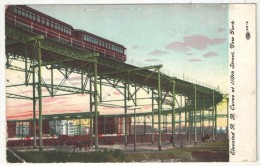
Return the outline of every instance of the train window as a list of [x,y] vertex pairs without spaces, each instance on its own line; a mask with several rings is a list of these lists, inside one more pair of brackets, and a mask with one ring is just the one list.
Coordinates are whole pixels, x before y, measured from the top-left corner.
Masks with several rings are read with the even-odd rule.
[[49,19],[46,19],[46,25],[49,26]]
[[64,29],[62,25],[61,27],[61,31],[64,32]]
[[36,16],[33,12],[32,16],[34,17],[32,18],[35,22],[36,19]]
[[29,12],[25,10],[25,17],[29,18]]
[[18,7],[18,14],[21,15],[21,9],[22,8]]
[[45,19],[46,18],[42,17],[42,24],[45,24]]
[[98,44],[98,40],[96,39],[94,39],[94,44]]
[[14,13],[17,13],[17,6],[14,6],[13,9]]
[[22,9],[22,16],[25,16],[25,11],[26,10]]
[[39,15],[37,15],[37,22],[41,23],[40,22],[40,20],[41,20]]
[[57,23],[54,23],[54,28],[57,29]]
[[60,32],[60,24],[57,24],[57,28]]
[[71,35],[71,29],[69,29],[69,35]]
[[50,24],[52,28],[54,27],[53,22],[52,20],[51,23],[52,24]]

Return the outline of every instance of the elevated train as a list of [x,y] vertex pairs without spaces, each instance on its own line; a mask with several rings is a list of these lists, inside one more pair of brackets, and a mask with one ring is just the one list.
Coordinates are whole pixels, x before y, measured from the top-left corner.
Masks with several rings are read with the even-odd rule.
[[70,25],[40,12],[25,5],[13,5],[7,7],[5,15],[6,23],[10,24],[14,26],[19,27],[29,32],[37,34],[41,34],[47,37],[62,43],[88,52],[95,52],[100,54],[101,56],[121,62],[126,62],[126,48],[122,45],[82,30],[75,29]]

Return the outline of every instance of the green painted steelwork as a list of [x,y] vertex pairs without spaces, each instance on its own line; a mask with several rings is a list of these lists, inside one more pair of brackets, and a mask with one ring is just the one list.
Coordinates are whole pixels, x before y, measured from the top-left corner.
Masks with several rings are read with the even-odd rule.
[[41,55],[42,57],[41,52],[41,43],[42,37],[39,38],[35,40],[38,40],[38,94],[39,110],[39,150],[42,151],[43,149],[42,130],[42,90],[41,77],[42,79],[41,74]]
[[158,150],[160,151],[162,150],[161,143],[161,85],[160,72],[160,68],[158,68],[158,131],[159,135],[158,146]]
[[173,80],[172,83],[172,144],[174,148],[175,146],[175,83],[176,85],[175,80]]
[[[158,127],[159,133],[158,150],[161,150],[161,116],[171,114],[174,118],[176,113],[179,114],[179,122],[181,123],[180,117],[181,113],[185,113],[185,127],[187,130],[187,118],[189,127],[189,140],[191,141],[190,136],[192,127],[196,134],[196,123],[206,119],[213,121],[213,136],[216,131],[216,125],[217,117],[222,117],[217,114],[216,104],[222,100],[222,96],[220,92],[211,88],[202,85],[198,83],[189,82],[178,78],[168,76],[160,72],[162,65],[150,66],[139,68],[135,66],[115,61],[98,56],[96,53],[89,53],[71,46],[68,46],[48,38],[36,37],[34,35],[6,24],[6,36],[7,40],[6,51],[7,61],[6,68],[25,72],[26,79],[25,84],[15,85],[9,85],[5,87],[11,87],[32,85],[34,90],[37,83],[38,85],[38,96],[29,97],[7,93],[7,97],[12,97],[14,98],[39,100],[39,111],[42,107],[42,103],[40,104],[42,97],[52,97],[61,95],[80,94],[86,93],[90,95],[90,115],[86,114],[92,121],[92,106],[95,106],[95,149],[98,149],[98,105],[101,106],[101,102],[109,102],[107,101],[102,101],[102,85],[106,85],[111,86],[118,90],[124,97],[124,104],[125,114],[115,116],[125,117],[125,143],[127,144],[127,134],[126,122],[127,116],[133,116],[133,114],[127,114],[128,101],[132,100],[135,106],[137,103],[137,92],[142,89],[149,93],[150,88],[152,91],[152,111],[144,113],[135,113],[139,116],[152,115],[152,129],[154,132],[154,113],[158,114]],[[71,73],[81,74],[81,88],[66,86],[63,84],[68,78]],[[47,69],[51,70],[51,84],[46,84],[41,75],[41,66],[46,66]],[[54,85],[53,69],[56,69],[64,75],[64,80],[58,85]],[[38,82],[29,83],[30,74],[32,74],[32,70],[37,68],[28,68],[27,63],[39,68],[34,73],[38,73]],[[204,109],[204,97],[207,101],[207,108],[213,107],[213,110],[207,110],[213,115],[202,115],[197,116],[197,110]],[[180,107],[175,95],[184,96],[185,100],[185,107],[175,108],[175,102]],[[11,65],[11,59],[25,62],[25,69]],[[49,91],[50,96],[43,96],[40,91],[43,86]],[[158,109],[154,109],[154,94],[157,94]],[[173,105],[172,110],[167,110],[163,109],[163,104]],[[89,81],[90,86],[89,90],[85,89],[89,78],[93,77],[94,81]],[[30,51],[35,47],[38,47],[38,59],[36,59],[37,52]],[[131,95],[130,91],[130,86],[134,86],[135,90]],[[57,94],[58,91],[68,92],[66,94]],[[41,118],[48,118],[43,115],[39,115],[39,123]],[[173,100],[172,104],[167,98],[172,96]],[[97,89],[98,82],[100,85],[99,93]],[[173,126],[175,129],[175,120],[172,120]],[[121,92],[119,88],[124,88],[124,93]],[[92,82],[94,83],[94,92],[92,89]],[[116,115],[106,115],[107,118]],[[85,82],[82,80],[86,74]],[[25,51],[14,51],[21,49]],[[91,101],[94,96],[94,103]],[[155,140],[152,135],[152,142]],[[99,105],[98,98],[101,100]],[[173,78],[175,82],[173,87]],[[110,80],[114,80],[113,84]],[[53,117],[56,115],[48,115]],[[69,118],[77,118],[73,116]],[[64,118],[61,115],[60,119]],[[165,122],[167,127],[168,122]],[[151,71],[152,68],[156,70]],[[120,85],[121,82],[124,86]],[[195,90],[193,91],[194,86]],[[187,117],[188,110],[188,119]]]

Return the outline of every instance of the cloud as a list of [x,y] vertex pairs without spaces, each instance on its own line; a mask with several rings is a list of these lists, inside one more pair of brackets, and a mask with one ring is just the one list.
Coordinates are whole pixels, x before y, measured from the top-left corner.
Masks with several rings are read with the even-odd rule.
[[27,90],[25,91],[20,92],[23,93],[30,93],[31,95],[32,91],[33,90]]
[[12,107],[30,107],[28,106],[32,107],[33,103],[31,102],[26,103],[17,105],[7,106],[11,108]]
[[42,99],[43,103],[47,103],[57,101],[57,100],[68,99],[68,97],[56,97],[50,98],[52,97],[47,97],[49,98],[44,98]]
[[119,92],[117,91],[112,93],[115,95],[123,95]]
[[222,32],[226,30],[223,28],[218,28],[217,30],[218,32]]
[[152,105],[146,105],[148,106],[144,106],[143,109],[148,109],[152,108]]
[[[20,118],[24,119],[28,119],[33,117],[33,112],[31,111],[28,113],[24,112],[26,113],[24,113],[12,115],[8,115],[5,117],[9,120],[12,119],[22,119]],[[38,119],[38,112],[36,112],[36,116]]]
[[217,56],[218,54],[214,52],[209,52],[203,55],[202,56],[206,58],[213,57],[213,56]]
[[186,36],[183,38],[183,42],[178,41],[170,43],[170,44],[166,46],[167,49],[175,51],[189,51],[191,48],[199,50],[203,50],[207,48],[209,45],[213,45],[220,44],[226,41],[226,39],[222,38],[208,38],[207,36],[199,35],[194,35],[190,36]]
[[159,62],[161,60],[157,59],[146,59],[143,61],[148,62]]
[[190,59],[189,62],[199,62],[204,60],[198,59]]
[[188,51],[191,49],[183,42],[174,42],[166,46],[167,49],[177,51]]
[[153,55],[164,55],[169,53],[167,51],[155,50],[151,52],[148,54]]

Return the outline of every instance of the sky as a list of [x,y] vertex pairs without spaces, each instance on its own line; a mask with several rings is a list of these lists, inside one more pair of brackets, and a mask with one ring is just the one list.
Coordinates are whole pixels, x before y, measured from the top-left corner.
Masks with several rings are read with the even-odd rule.
[[43,5],[31,5],[31,7],[48,14],[71,25],[76,29],[82,29],[95,34],[124,45],[127,49],[127,64],[133,61],[137,61],[143,65],[163,64],[165,70],[178,76],[182,77],[183,75],[206,83],[219,88],[223,93],[227,92],[228,55],[228,6],[221,4],[195,4],[191,5],[175,4],[169,5]]
[[[183,76],[191,78],[219,88],[223,93],[227,93],[228,89],[228,6],[221,4],[188,4],[160,5],[155,5],[31,5],[29,6],[71,25],[76,29],[81,29],[118,43],[124,45],[127,49],[127,59],[126,63],[132,63],[135,65],[147,66],[161,64],[163,65],[163,72],[182,78]],[[46,114],[52,113],[79,112],[88,111],[88,96],[74,95],[73,97],[61,96],[63,97],[47,98],[43,99],[43,108]],[[31,101],[18,100],[7,99],[7,119],[20,118],[26,118],[32,116],[32,105]],[[6,74],[12,85],[23,79],[23,75],[19,74]],[[31,89],[27,87],[20,87],[14,90],[17,94],[31,95]],[[115,90],[105,89],[111,98],[119,98],[121,94]],[[79,76],[72,75],[69,83],[75,85],[79,85]],[[61,81],[61,73],[56,73],[56,81]],[[48,83],[48,75],[46,70],[46,78]],[[145,109],[151,109],[148,105]],[[44,93],[47,93],[45,89]]]

